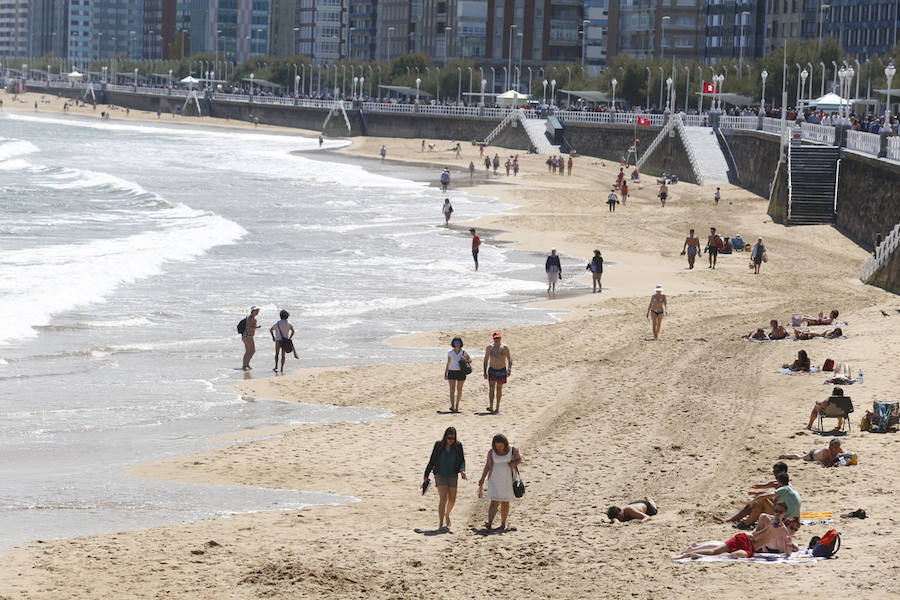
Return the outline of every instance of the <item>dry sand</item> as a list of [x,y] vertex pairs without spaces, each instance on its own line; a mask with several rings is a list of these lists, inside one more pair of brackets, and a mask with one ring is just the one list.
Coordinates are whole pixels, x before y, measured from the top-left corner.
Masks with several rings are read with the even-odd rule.
[[[829,226],[783,228],[765,216],[766,201],[738,188],[723,185],[722,204],[713,207],[713,188],[676,184],[663,210],[649,181],[612,215],[603,202],[617,168],[586,156],[576,159],[573,177],[549,176],[542,158],[523,155],[520,177],[478,175],[473,192],[490,194],[517,206],[513,212],[476,221],[475,226],[498,229],[519,248],[544,252],[552,245],[585,261],[598,246],[608,261],[602,294],[573,295],[540,303],[563,314],[556,325],[503,329],[516,362],[499,416],[484,415],[486,384],[479,376],[468,378],[459,415],[437,414],[449,405],[441,363],[309,370],[278,377],[257,376],[239,387],[246,396],[388,408],[397,416],[376,423],[307,425],[278,429],[278,436],[134,467],[133,475],[197,483],[230,483],[342,493],[362,500],[348,505],[245,515],[190,524],[32,544],[6,552],[0,560],[0,596],[12,598],[481,598],[491,596],[549,598],[705,598],[813,597],[836,592],[852,598],[897,598],[896,542],[899,434],[861,434],[856,424],[873,399],[896,399],[896,366],[900,348],[900,302],[896,296],[859,283],[856,272],[866,253]],[[867,521],[838,519],[843,545],[838,560],[809,565],[677,564],[669,557],[693,542],[731,537],[736,531],[713,521],[709,515],[735,512],[747,498],[748,484],[767,481],[778,454],[825,445],[828,439],[803,430],[813,402],[829,394],[822,374],[782,375],[777,368],[803,347],[817,365],[829,357],[865,370],[865,384],[847,388],[857,408],[844,448],[859,452],[860,465],[833,469],[792,461],[789,472],[807,511],[868,510]],[[476,498],[476,486],[493,433],[504,432],[523,454],[527,496],[512,507],[509,533],[483,535],[487,503]],[[421,497],[418,488],[431,445],[449,424],[455,426],[467,450],[469,482],[461,481],[451,534],[436,534],[436,492]],[[706,269],[705,255],[690,272],[679,253],[690,226],[703,236],[710,225],[750,241],[763,236],[770,259],[757,277],[751,274],[746,253],[720,257],[717,270]],[[795,312],[835,309],[849,322],[846,339],[759,343],[740,340],[741,334]],[[420,153],[421,141],[356,138],[348,152],[374,158],[383,142],[402,176],[404,161],[435,166],[478,164],[478,150],[467,144],[459,161],[450,152]],[[414,333],[393,343],[446,348],[453,334],[461,334],[478,362],[489,339],[489,329]],[[659,502],[660,514],[648,523],[607,524],[605,508],[647,495]],[[664,285],[671,310],[654,342],[645,315],[653,285]],[[802,527],[795,540],[802,544],[829,526]],[[543,290],[543,264],[535,264],[535,289]],[[460,252],[469,252],[466,228],[460,226]]]

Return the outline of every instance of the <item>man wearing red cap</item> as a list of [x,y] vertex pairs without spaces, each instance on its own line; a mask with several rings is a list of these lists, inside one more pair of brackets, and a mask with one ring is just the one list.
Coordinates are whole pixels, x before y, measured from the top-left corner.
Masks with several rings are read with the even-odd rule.
[[[498,331],[492,334],[493,343],[486,348],[483,366],[485,379],[489,380],[489,404],[488,411],[495,414],[499,412],[503,386],[506,382],[512,367],[512,361],[510,352],[507,346],[501,343],[501,335]],[[494,402],[495,386],[496,388],[496,411],[494,407]]]

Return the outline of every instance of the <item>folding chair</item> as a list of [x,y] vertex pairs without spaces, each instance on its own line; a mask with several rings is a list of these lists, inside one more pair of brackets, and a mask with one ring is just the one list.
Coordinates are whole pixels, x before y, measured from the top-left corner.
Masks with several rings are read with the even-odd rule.
[[843,419],[840,431],[844,431],[849,435],[850,427],[850,415],[854,410],[850,396],[832,396],[828,398],[824,407],[820,407],[818,413],[818,426],[820,434],[825,431],[823,421],[826,418],[834,418]]

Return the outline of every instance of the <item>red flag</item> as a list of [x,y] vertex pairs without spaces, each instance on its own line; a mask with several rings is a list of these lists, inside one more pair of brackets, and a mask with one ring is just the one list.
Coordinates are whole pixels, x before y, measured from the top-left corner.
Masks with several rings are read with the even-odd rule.
[[651,124],[650,119],[646,117],[638,117],[637,120],[637,125],[642,126],[650,126]]
[[706,94],[715,94],[716,92],[716,88],[714,84],[710,82],[703,82],[703,93]]

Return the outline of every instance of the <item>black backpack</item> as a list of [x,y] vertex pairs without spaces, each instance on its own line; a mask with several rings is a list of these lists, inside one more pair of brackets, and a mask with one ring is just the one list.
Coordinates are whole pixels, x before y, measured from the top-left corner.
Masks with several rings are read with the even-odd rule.
[[245,318],[244,318],[238,322],[237,327],[237,332],[242,335],[243,335],[246,330],[247,320],[246,316]]

